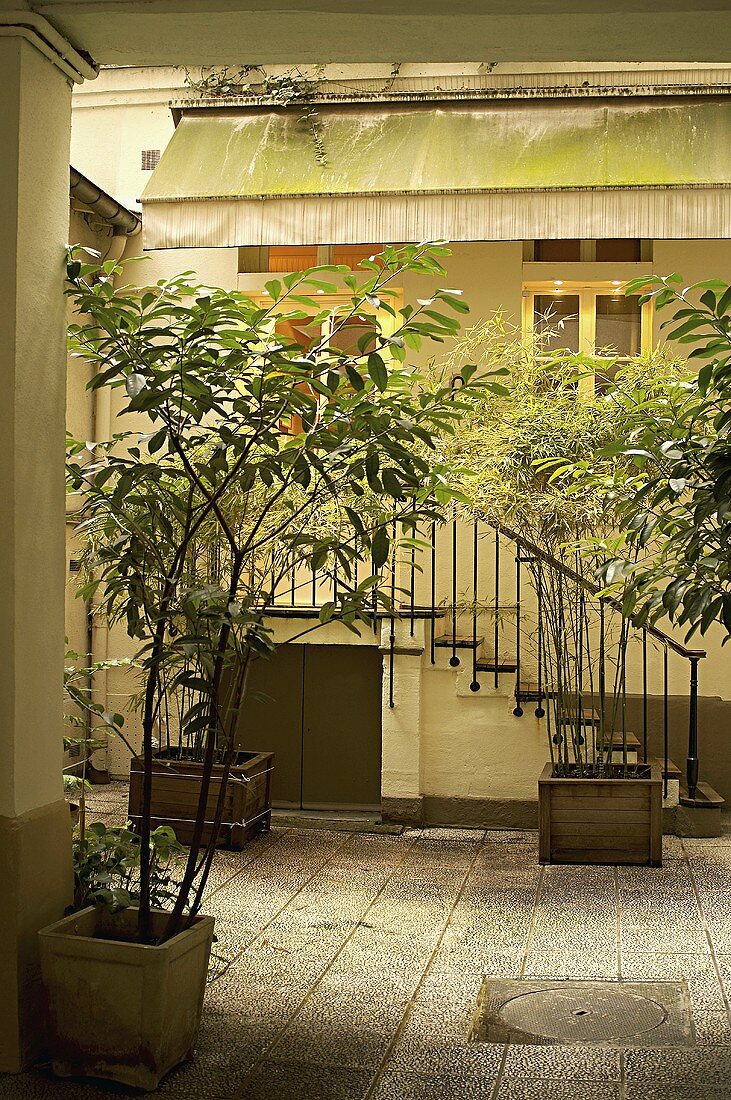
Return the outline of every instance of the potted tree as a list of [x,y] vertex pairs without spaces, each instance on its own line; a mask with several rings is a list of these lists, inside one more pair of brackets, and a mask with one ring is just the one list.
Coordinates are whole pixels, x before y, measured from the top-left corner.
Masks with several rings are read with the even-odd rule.
[[[524,697],[517,687],[515,715],[526,697],[535,698],[535,712],[545,730],[550,758],[538,782],[540,853],[542,862],[658,862],[660,858],[662,794],[659,768],[637,761],[633,734],[628,730],[624,703],[626,657],[630,636],[627,617],[613,599],[599,599],[593,576],[604,551],[600,541],[614,536],[616,514],[607,499],[606,480],[616,464],[616,439],[627,439],[633,415],[631,401],[612,400],[607,390],[623,390],[647,401],[663,393],[687,372],[667,354],[655,353],[624,364],[610,357],[587,357],[546,350],[547,331],[529,341],[503,316],[499,314],[470,328],[454,348],[448,362],[457,371],[462,357],[487,372],[499,373],[500,389],[481,391],[446,446],[457,465],[469,458],[472,474],[468,484],[469,506],[463,509],[467,518],[487,521],[515,543],[532,580],[532,595],[524,596],[521,608],[524,667],[532,663],[537,676]],[[574,477],[576,465],[594,461],[595,479]]]
[[[198,286],[187,275],[149,287],[114,287],[121,271],[113,262],[89,266],[72,253],[68,267],[70,294],[85,323],[71,327],[71,347],[96,370],[90,386],[124,390],[129,429],[91,447],[71,440],[68,461],[69,488],[84,495],[78,531],[87,541],[87,562],[94,575],[81,594],[95,593],[110,622],[122,621],[139,646],[143,743],[141,766],[139,902],[115,912],[91,906],[40,932],[42,963],[50,1014],[50,1044],[56,1073],[99,1076],[150,1089],[193,1048],[201,1010],[214,921],[201,913],[202,898],[224,816],[237,749],[233,735],[252,659],[268,657],[276,648],[266,624],[266,607],[286,570],[338,568],[338,595],[319,612],[320,625],[337,618],[355,632],[375,611],[392,610],[393,585],[386,573],[404,538],[411,549],[418,524],[453,494],[435,442],[449,432],[468,402],[469,386],[456,397],[449,382],[431,383],[406,365],[406,349],[454,335],[458,325],[446,310],[465,310],[455,291],[438,290],[416,308],[389,305],[390,288],[406,271],[441,278],[443,246],[386,249],[361,277],[339,268],[350,301],[325,310],[316,295],[336,290],[322,267],[270,282],[268,307],[235,293]],[[154,907],[150,873],[157,744],[198,757],[188,855],[167,909]],[[356,347],[339,337],[345,326],[365,309],[378,311]],[[323,337],[307,347],[283,333],[284,321],[320,326]],[[356,561],[370,560],[369,574],[356,582]],[[378,320],[384,312],[394,321],[387,335]],[[326,530],[320,527],[321,512],[330,512]]]

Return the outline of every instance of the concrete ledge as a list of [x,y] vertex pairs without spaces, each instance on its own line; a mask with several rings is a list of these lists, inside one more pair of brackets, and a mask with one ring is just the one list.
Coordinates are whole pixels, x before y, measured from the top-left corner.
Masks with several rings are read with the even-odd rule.
[[675,826],[674,831],[678,836],[692,838],[717,837],[721,836],[721,807],[705,807],[701,808],[689,807],[679,804],[675,809]]
[[500,829],[536,829],[538,825],[538,800],[452,798],[432,796],[425,796],[423,800],[423,823],[465,827],[476,827]]
[[[494,829],[523,829],[534,830],[538,828],[538,800],[453,798],[437,796],[425,796],[420,799],[384,799],[382,809],[383,820],[402,824]],[[663,807],[663,834],[693,837],[715,837],[721,835],[721,810],[709,809],[695,809],[671,805]]]
[[423,800],[420,796],[415,798],[382,798],[381,814],[383,822],[400,825],[422,825],[423,809]]

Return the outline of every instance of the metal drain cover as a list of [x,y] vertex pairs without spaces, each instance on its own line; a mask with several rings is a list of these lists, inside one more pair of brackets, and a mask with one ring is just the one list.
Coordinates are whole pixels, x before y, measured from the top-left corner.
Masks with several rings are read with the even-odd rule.
[[692,1046],[695,1041],[688,990],[684,982],[635,983],[602,981],[512,981],[487,979],[484,983],[479,996],[471,1033],[472,1041],[631,1047]]

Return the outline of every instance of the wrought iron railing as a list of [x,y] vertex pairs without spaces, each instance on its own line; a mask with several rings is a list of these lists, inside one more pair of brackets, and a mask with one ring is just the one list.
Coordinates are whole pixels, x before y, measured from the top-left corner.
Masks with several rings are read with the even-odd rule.
[[[669,751],[671,681],[669,659],[684,663],[686,676],[682,692],[688,702],[688,741],[682,801],[695,805],[699,800],[698,667],[706,652],[688,647],[655,625],[641,623],[581,572],[580,563],[562,560],[516,531],[475,521],[468,525],[453,517],[427,531],[429,549],[417,559],[413,548],[391,577],[392,599],[401,591],[400,617],[414,637],[416,620],[426,619],[429,661],[436,666],[442,653],[449,668],[470,674],[469,689],[477,695],[489,683],[496,691],[510,682],[516,718],[522,718],[530,702],[537,718],[545,719],[555,754],[579,767],[589,758],[626,767],[633,757],[647,764],[649,756],[650,703],[659,704],[663,746],[662,763],[666,794],[673,771]],[[345,583],[336,569],[313,571],[298,567],[277,584],[270,610],[280,614],[314,615],[326,601],[337,601],[338,587]],[[385,618],[387,623],[388,705],[396,706],[394,677],[397,642],[396,615],[381,612],[373,605],[374,631]],[[640,696],[639,729],[631,732],[627,724],[628,695]],[[637,659],[628,663],[628,651],[638,642]],[[651,660],[650,643],[660,657],[659,666]],[[348,583],[359,582],[357,571]]]

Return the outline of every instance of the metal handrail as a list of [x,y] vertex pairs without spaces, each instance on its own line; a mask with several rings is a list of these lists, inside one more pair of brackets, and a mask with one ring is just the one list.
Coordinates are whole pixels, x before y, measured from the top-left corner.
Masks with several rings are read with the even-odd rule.
[[[598,596],[604,591],[601,587],[532,542],[523,535],[518,533],[502,524],[490,523],[493,527],[506,537],[519,544],[533,556],[548,564],[554,569],[583,587],[585,591],[594,596]],[[658,628],[650,624],[638,623],[632,614],[624,612],[620,601],[609,595],[599,597],[620,613],[637,629],[642,629],[683,658],[690,660],[699,660],[707,657],[707,651],[690,649]]]

